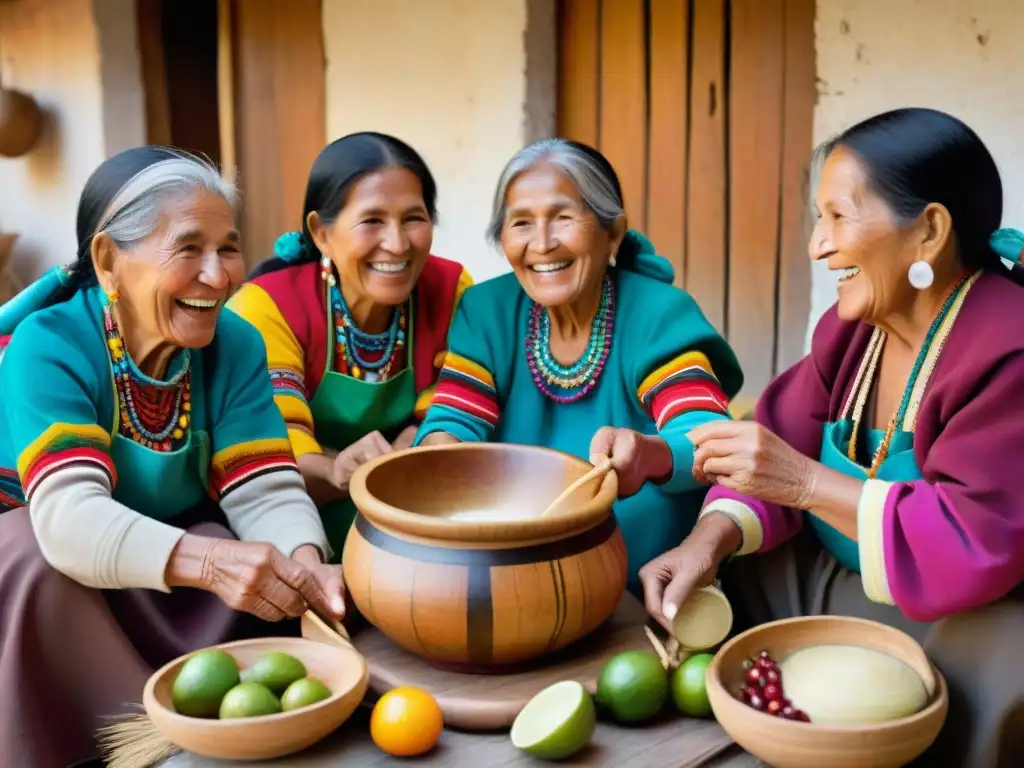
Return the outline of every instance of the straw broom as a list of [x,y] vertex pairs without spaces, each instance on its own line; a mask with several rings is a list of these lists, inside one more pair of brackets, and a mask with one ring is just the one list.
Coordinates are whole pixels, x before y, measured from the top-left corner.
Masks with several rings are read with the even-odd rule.
[[[168,740],[164,736],[152,723],[144,711],[137,711],[109,718],[112,722],[108,725],[101,727],[97,732],[101,755],[108,768],[149,768],[166,760],[181,751],[179,747]],[[141,705],[135,705],[135,709],[142,710]]]

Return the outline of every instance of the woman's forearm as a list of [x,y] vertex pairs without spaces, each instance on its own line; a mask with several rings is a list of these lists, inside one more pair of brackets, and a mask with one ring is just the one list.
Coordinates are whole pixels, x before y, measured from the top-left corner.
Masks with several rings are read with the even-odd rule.
[[324,453],[307,453],[298,457],[297,462],[305,484],[307,492],[317,505],[322,505],[346,497],[347,492],[337,487],[331,479],[337,454],[331,450]]
[[421,446],[442,445],[446,445],[455,444],[461,442],[458,438],[448,433],[439,431],[434,431],[425,436],[420,443]]
[[834,528],[851,540],[858,541],[858,527],[857,512],[864,485],[863,481],[831,469],[817,462],[813,462],[806,498],[807,498],[806,510]]

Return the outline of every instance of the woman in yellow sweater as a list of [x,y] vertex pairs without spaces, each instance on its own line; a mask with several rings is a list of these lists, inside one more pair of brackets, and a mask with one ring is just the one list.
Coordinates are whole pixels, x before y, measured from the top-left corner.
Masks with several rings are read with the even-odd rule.
[[459,299],[472,280],[460,264],[430,254],[436,210],[436,184],[423,159],[410,147],[394,137],[366,132],[342,137],[326,147],[313,164],[307,187],[301,231],[284,234],[275,245],[276,257],[260,266],[227,305],[257,328],[265,340],[276,403],[287,421],[290,440],[308,489],[319,506],[336,563],[356,510],[348,496],[348,480],[359,465],[381,454],[412,443],[415,422],[425,414],[446,348],[448,328]]

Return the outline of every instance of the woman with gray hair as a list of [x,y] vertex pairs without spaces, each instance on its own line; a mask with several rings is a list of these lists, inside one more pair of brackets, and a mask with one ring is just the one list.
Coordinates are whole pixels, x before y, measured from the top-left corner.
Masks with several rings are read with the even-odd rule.
[[0,309],[0,344],[6,347],[0,368],[0,593],[4,614],[0,627],[0,738],[7,766],[62,766],[95,757],[95,728],[139,697],[152,668],[186,652],[221,642],[237,632],[243,612],[271,622],[300,615],[310,606],[339,619],[343,612],[340,569],[324,564],[330,553],[317,509],[306,494],[266,372],[266,353],[258,332],[237,316],[220,311],[245,274],[234,213],[235,190],[209,164],[175,150],[145,146],[124,152],[104,162],[87,181],[77,211],[78,256],[70,267],[53,270]]
[[614,508],[628,548],[630,588],[638,592],[637,570],[692,527],[707,489],[692,477],[693,447],[686,434],[697,425],[729,418],[728,401],[741,388],[742,374],[734,353],[686,292],[672,285],[673,269],[641,234],[627,227],[619,181],[610,163],[594,148],[561,139],[548,139],[526,147],[513,158],[502,173],[495,196],[489,234],[504,252],[514,272],[467,289],[449,333],[449,348],[432,404],[414,442],[425,445],[461,441],[489,441],[541,445],[593,460],[607,454],[618,474],[621,499]]

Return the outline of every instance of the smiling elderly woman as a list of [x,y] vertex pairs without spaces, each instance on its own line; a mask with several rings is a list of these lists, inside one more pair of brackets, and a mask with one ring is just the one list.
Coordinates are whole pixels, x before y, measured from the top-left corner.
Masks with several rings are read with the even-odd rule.
[[57,268],[0,309],[0,334],[11,334],[0,367],[0,632],[0,737],[6,766],[63,766],[95,756],[94,729],[139,697],[152,668],[182,653],[227,640],[243,610],[267,621],[300,615],[308,604],[337,617],[343,612],[340,568],[321,564],[329,547],[317,511],[305,490],[288,442],[285,423],[274,404],[263,344],[256,330],[222,307],[244,271],[233,211],[235,193],[212,166],[170,149],[146,147],[123,152],[102,164],[87,181],[77,212],[78,259],[69,269]]
[[852,127],[824,147],[811,256],[841,273],[837,301],[815,328],[811,354],[774,381],[757,404],[755,421],[694,429],[696,475],[715,482],[693,534],[642,570],[649,611],[664,622],[695,585],[712,580],[717,564],[730,554],[742,554],[723,569],[723,581],[736,610],[738,628],[797,615],[834,614],[866,617],[902,629],[921,642],[950,685],[950,709],[946,728],[919,765],[964,768],[1009,768],[1024,765],[1024,594],[1024,486],[1019,479],[1024,462],[1024,279],[1020,265],[1004,266],[1020,260],[1024,236],[1013,230],[999,230],[1003,200],[998,167],[979,137],[960,121],[936,110],[908,109],[878,115]]
[[495,195],[490,237],[500,244],[514,272],[468,289],[453,321],[447,355],[432,404],[417,436],[417,444],[488,440],[545,446],[586,458],[608,455],[617,471],[622,499],[614,508],[628,548],[630,588],[637,590],[636,569],[692,527],[707,488],[692,478],[693,447],[685,434],[697,425],[728,419],[728,399],[741,388],[742,374],[731,348],[707,321],[689,294],[672,285],[673,269],[641,234],[627,229],[619,181],[609,162],[593,148],[560,139],[548,139],[525,148],[506,165]]

